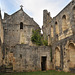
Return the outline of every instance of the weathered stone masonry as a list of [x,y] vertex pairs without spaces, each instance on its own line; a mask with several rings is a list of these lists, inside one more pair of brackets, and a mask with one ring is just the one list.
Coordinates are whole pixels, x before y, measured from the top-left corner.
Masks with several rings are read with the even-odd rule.
[[42,46],[40,47],[36,46],[38,47],[32,46],[22,44],[20,45],[16,45],[14,49],[12,49],[13,54],[15,59],[15,62],[13,62],[13,70],[20,71],[36,71],[37,69],[37,71],[42,69],[42,64],[41,66],[42,61],[42,57],[46,57],[46,70],[49,70],[50,69],[49,64],[50,66],[50,47]]
[[2,56],[1,59],[3,58],[2,65],[5,65],[6,66],[6,70],[8,73],[8,69],[13,69],[11,70],[19,72],[22,71],[20,72],[25,71],[31,71],[44,70],[48,70],[50,69],[49,64],[50,66],[50,47],[44,47],[46,46],[39,47],[38,45],[38,47],[34,45],[31,41],[32,31],[33,30],[39,29],[40,31],[40,28],[36,22],[24,12],[22,8],[21,9],[14,13],[15,14],[9,15],[6,13],[4,15],[4,19],[2,20],[3,30],[4,30],[3,33],[4,31],[3,38],[3,56],[1,55]]
[[[46,10],[44,10],[45,15],[44,13],[44,19],[48,19],[46,20],[44,20],[43,25],[42,29],[43,28],[44,35],[46,35],[48,39],[48,46],[49,44],[52,48],[52,55],[53,61],[52,61],[54,69],[68,71],[75,71],[75,0],[72,0],[63,10],[54,17],[51,19],[53,20],[45,18],[46,17],[49,15],[47,13],[49,12]],[[48,21],[51,20],[50,22]],[[45,39],[45,36],[44,37]]]
[[[13,71],[21,72],[26,71],[30,71],[47,70],[54,69],[58,70],[62,70],[68,72],[68,71],[75,72],[75,0],[72,0],[61,12],[54,17],[53,18],[50,16],[50,12],[49,12],[46,10],[43,11],[43,27],[42,27],[44,39],[48,40],[48,46],[37,46],[32,43],[31,38],[32,34],[32,30],[40,29],[39,25],[32,19],[34,18],[29,17],[23,10],[23,8],[22,8],[16,12],[11,15],[8,15],[6,12],[4,15],[4,19],[2,19],[1,14],[1,10],[0,13],[0,72],[5,66],[6,72],[9,69]],[[4,67],[2,67],[3,65]]]

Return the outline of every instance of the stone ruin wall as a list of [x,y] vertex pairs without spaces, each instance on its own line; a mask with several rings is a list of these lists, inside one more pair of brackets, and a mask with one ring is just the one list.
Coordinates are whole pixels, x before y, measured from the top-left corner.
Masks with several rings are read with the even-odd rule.
[[[47,35],[48,38],[50,38],[50,41],[48,41],[53,43],[53,41],[56,42],[58,40],[58,41],[68,37],[72,35],[75,35],[74,33],[75,33],[75,30],[73,28],[75,28],[75,25],[74,24],[75,24],[75,22],[74,22],[74,13],[75,13],[75,9],[74,8],[75,8],[75,4],[74,5],[75,1],[71,2],[58,14],[55,17],[52,18],[52,20],[50,19],[45,18],[45,17],[47,17],[46,15],[47,15],[47,13],[45,13],[45,11],[47,11],[48,12],[47,10],[44,10],[44,12],[43,13],[45,13],[44,16],[45,16],[44,19],[47,19],[47,20],[43,20],[44,22],[43,22],[43,28],[42,29],[43,29],[43,33],[44,33],[44,35]],[[46,21],[47,23],[45,23]],[[69,11],[69,10],[71,10]],[[50,22],[49,21],[50,20]],[[50,16],[49,16],[50,17]],[[47,21],[48,20],[48,21]]]
[[[55,69],[57,69],[57,70],[63,70],[67,72],[69,71],[75,71],[74,68],[75,68],[74,66],[75,66],[75,60],[74,59],[75,59],[75,56],[74,55],[75,55],[75,39],[74,40],[75,36],[70,36],[70,37],[63,39],[56,43],[54,43],[54,45],[52,46],[52,57],[53,57],[53,64]],[[71,48],[68,46],[71,44],[73,45],[73,48],[72,47]],[[57,65],[57,62],[59,65]],[[59,49],[57,50],[57,49]],[[57,54],[57,53],[59,53]],[[56,52],[57,51],[57,52]],[[58,59],[59,59],[59,60]],[[73,64],[74,63],[74,64]]]
[[7,57],[6,61],[7,59],[7,64],[6,65],[8,65],[10,63],[14,64],[13,65],[13,71],[21,72],[19,71],[23,72],[21,71],[40,71],[41,69],[41,62],[42,62],[41,58],[43,57],[47,57],[46,62],[46,70],[49,70],[50,68],[50,58],[51,60],[50,55],[50,47],[43,46],[37,47],[39,46],[32,46],[21,44],[19,45],[17,45],[7,54],[6,59]]
[[[34,28],[34,30],[37,29],[41,30],[40,29],[40,28],[37,23],[33,20],[34,19],[30,17],[22,10],[24,9],[20,9],[20,10],[11,15],[8,15],[6,12],[4,15],[4,19],[2,20],[3,22],[4,36],[4,47],[7,52],[7,49],[12,48],[17,44],[26,44],[34,46],[33,45],[31,41],[32,31]],[[23,25],[23,29],[20,29],[21,22]]]
[[0,67],[3,63],[3,30],[2,21],[1,10],[0,11]]
[[[48,45],[51,46],[52,46],[52,53],[53,63],[52,61],[54,68],[54,69],[68,71],[75,71],[75,63],[74,65],[75,61],[73,61],[75,58],[74,54],[75,56],[75,29],[74,31],[75,25],[75,16],[74,18],[75,14],[75,0],[72,0],[59,14],[54,17],[53,17],[51,22],[47,22],[48,19],[43,21],[46,21],[44,22],[43,22],[43,30],[44,36],[47,35],[48,39]],[[72,44],[72,45],[69,49],[69,45]],[[45,24],[46,23],[45,22],[50,23],[49,24]],[[46,12],[46,14],[44,16],[48,14]],[[46,25],[44,27],[44,24]],[[67,49],[66,47],[67,44]],[[70,52],[71,51],[73,52]]]

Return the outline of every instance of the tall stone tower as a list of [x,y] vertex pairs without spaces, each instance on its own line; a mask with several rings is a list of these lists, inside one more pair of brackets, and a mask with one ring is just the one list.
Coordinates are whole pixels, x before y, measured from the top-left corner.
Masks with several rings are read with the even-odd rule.
[[43,26],[42,27],[44,39],[48,39],[48,35],[47,34],[49,33],[49,29],[48,31],[51,21],[52,21],[52,17],[50,16],[50,12],[46,11],[48,10],[43,10]]
[[52,19],[50,15],[50,12],[46,11],[48,10],[43,10],[43,25],[47,25],[50,21],[51,22]]

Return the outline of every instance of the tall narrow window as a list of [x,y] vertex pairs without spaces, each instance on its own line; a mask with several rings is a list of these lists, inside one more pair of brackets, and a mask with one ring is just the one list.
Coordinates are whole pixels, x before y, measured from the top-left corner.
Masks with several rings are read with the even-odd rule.
[[73,8],[73,13],[75,16],[75,5]]
[[20,54],[20,58],[22,59],[22,54]]
[[20,25],[20,29],[23,29],[23,23],[21,21]]
[[50,45],[51,44],[50,35],[48,35],[48,45]]
[[59,23],[55,22],[56,34],[59,34],[59,29],[58,24]]
[[52,38],[54,34],[53,33],[53,27],[51,25],[51,36]]
[[69,28],[68,27],[66,20],[66,15],[63,15],[62,20],[62,31],[64,31]]
[[72,16],[74,23],[75,21],[75,5],[73,8],[73,16]]

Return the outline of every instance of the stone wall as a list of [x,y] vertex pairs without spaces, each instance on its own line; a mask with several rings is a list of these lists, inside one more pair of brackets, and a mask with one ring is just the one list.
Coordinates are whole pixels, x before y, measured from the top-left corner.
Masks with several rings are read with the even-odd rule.
[[[49,70],[50,68],[50,47],[44,46],[39,46],[41,47],[35,46],[31,46],[23,44],[18,44],[20,45],[16,45],[9,53],[8,55],[7,53],[7,65],[10,63],[14,64],[13,65],[13,70],[15,71],[19,71],[17,72],[22,71],[38,71],[42,70],[42,64],[41,66],[42,61],[42,57],[46,57],[46,65],[43,66],[46,66],[46,70]],[[9,60],[10,57],[11,60]],[[12,57],[13,54],[13,59]],[[11,61],[12,60],[14,61]]]
[[[53,69],[60,70],[69,71],[73,71],[75,72],[75,39],[75,0],[72,0],[62,11],[55,16],[56,17],[51,18],[50,13],[46,10],[43,11],[43,27],[42,27],[44,39],[48,39],[48,45],[50,46],[33,46],[32,41],[31,43],[32,30],[40,29],[37,23],[30,17],[24,12],[22,8],[18,11],[11,15],[8,15],[6,12],[2,21],[1,15],[1,11],[0,14],[0,67],[2,64],[7,66],[6,67],[6,68],[10,66],[11,67],[13,67],[13,71],[21,72],[24,71],[37,71],[44,70],[42,69],[48,70],[52,67]],[[50,57],[51,51],[52,48],[52,57]],[[22,28],[20,28],[20,27],[22,23]],[[50,64],[50,63],[52,59],[52,64]],[[1,59],[3,58],[4,60]],[[3,24],[3,28],[2,26]]]
[[34,26],[30,26],[24,25],[22,30],[21,28],[20,30],[20,24],[16,25],[15,25],[11,24],[13,25],[8,25],[7,29],[4,29],[4,42],[7,47],[11,47],[16,45],[17,44],[31,44],[31,42],[32,30],[35,29]]
[[[59,40],[63,39],[72,35],[75,35],[74,33],[75,31],[74,29],[75,27],[74,15],[75,11],[74,12],[75,8],[74,10],[75,6],[75,1],[71,1],[65,8],[54,17],[51,19],[53,20],[46,18],[44,19],[48,19],[46,20],[44,20],[45,22],[43,22],[43,29],[42,27],[43,33],[43,35],[48,37],[49,34],[50,36],[50,40],[52,40],[52,43],[58,40]],[[47,20],[50,20],[52,21],[50,22],[49,22]],[[44,14],[47,15],[47,13]],[[48,23],[44,24],[46,22]],[[49,15],[49,17],[50,17],[50,16]],[[57,32],[58,32],[58,33],[57,34]]]
[[[54,68],[54,69],[68,71],[75,71],[75,66],[74,62],[75,64],[74,58],[75,60],[75,29],[74,31],[75,25],[75,0],[72,0],[65,8],[54,17],[52,18],[51,22],[48,22],[46,21],[49,20],[50,19],[44,18],[47,19],[47,20],[44,20],[45,21],[43,24],[43,34],[45,36],[47,36],[48,40],[48,45],[52,47],[52,54],[53,62],[52,60]],[[44,24],[46,22],[48,23],[46,23],[44,26]],[[45,13],[46,15],[48,14],[46,13]],[[70,49],[69,47],[70,44]]]
[[[11,15],[9,15],[5,13],[4,16],[5,14],[3,21],[2,19],[3,23],[4,35],[4,44],[6,48],[11,48],[17,44],[26,44],[33,45],[31,41],[32,32],[33,28],[35,31],[35,29],[39,29],[40,31],[40,28],[37,23],[33,20],[34,19],[30,17],[22,10],[24,9],[21,9],[19,10],[13,14]],[[23,24],[22,30],[21,27]],[[22,24],[21,26],[21,22]]]
[[0,66],[2,66],[3,62],[2,63],[3,55],[3,30],[2,21],[1,10],[0,11]]
[[[75,59],[75,56],[74,55],[75,55],[75,51],[74,50],[75,50],[75,39],[74,40],[75,36],[70,36],[70,37],[66,38],[65,39],[61,40],[56,43],[54,43],[54,45],[52,45],[52,56],[53,56],[53,64],[55,69],[57,69],[57,70],[71,71],[70,68],[73,69],[75,71],[75,67],[74,66],[75,64],[73,66],[72,68],[68,66],[70,66],[70,64],[69,64],[71,62],[71,59],[67,58],[70,57],[70,56],[73,57],[73,59]],[[56,66],[56,63],[58,63],[56,62],[57,59],[56,59],[56,48],[58,48],[59,49],[59,53],[61,54],[58,57],[60,57],[60,61],[59,62],[60,64],[59,64],[60,66]],[[72,43],[74,44],[74,50],[73,50],[73,53],[71,53],[72,51],[71,49],[69,49],[69,44]],[[72,62],[72,63],[75,63],[75,61]],[[69,52],[72,54],[69,54]],[[72,66],[72,64],[71,65]],[[70,51],[69,50],[70,50]],[[71,52],[70,52],[71,51]],[[73,53],[74,53],[74,54]]]

